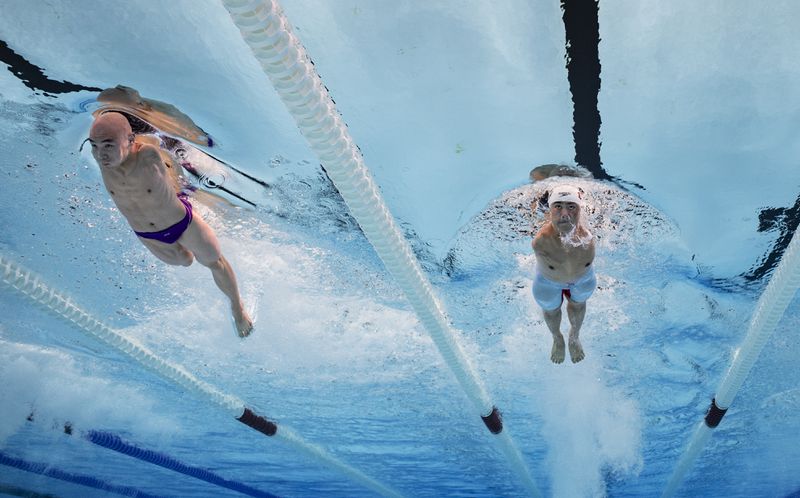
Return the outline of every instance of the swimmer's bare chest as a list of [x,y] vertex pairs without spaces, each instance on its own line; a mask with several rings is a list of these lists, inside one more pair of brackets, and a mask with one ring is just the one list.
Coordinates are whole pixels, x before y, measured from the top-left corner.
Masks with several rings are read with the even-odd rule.
[[[163,170],[163,166],[156,164],[151,161],[139,161],[134,164],[128,164],[116,170],[101,171],[105,186],[120,211],[127,220],[133,230],[141,232],[150,232],[159,231],[175,224],[185,216],[185,209],[178,199],[174,188]],[[127,160],[136,160],[134,157]]]
[[534,243],[533,247],[536,255],[538,269],[547,279],[565,283],[573,282],[584,275],[593,262],[595,255],[595,250],[593,241],[582,247],[563,247],[549,241],[539,241]]

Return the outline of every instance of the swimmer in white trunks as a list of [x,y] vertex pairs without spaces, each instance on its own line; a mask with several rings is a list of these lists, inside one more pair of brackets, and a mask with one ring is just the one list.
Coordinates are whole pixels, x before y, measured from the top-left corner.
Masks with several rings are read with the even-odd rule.
[[536,258],[536,274],[532,290],[535,300],[543,309],[545,322],[553,336],[551,359],[554,363],[563,363],[565,356],[565,340],[560,330],[563,296],[567,296],[567,315],[571,327],[568,336],[568,346],[571,360],[575,364],[586,357],[579,339],[579,334],[586,311],[586,301],[596,289],[596,280],[592,264],[595,256],[595,246],[593,237],[582,220],[583,192],[574,186],[562,185],[553,188],[549,195],[547,220],[535,236],[532,245]]

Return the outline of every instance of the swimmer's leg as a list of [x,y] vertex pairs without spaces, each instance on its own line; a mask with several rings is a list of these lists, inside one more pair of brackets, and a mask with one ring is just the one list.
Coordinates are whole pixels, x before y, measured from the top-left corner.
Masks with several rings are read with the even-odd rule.
[[558,364],[564,362],[565,352],[565,347],[564,338],[560,331],[560,325],[562,317],[561,308],[563,301],[561,284],[550,281],[538,272],[532,284],[532,294],[538,305],[542,308],[545,322],[553,337],[553,345],[551,351],[551,361]]
[[246,337],[252,332],[253,322],[245,310],[239,293],[237,281],[233,270],[231,266],[221,253],[218,240],[212,229],[196,214],[192,221],[176,245],[186,246],[201,264],[209,268],[217,286],[229,299],[237,333],[241,337]]
[[579,339],[579,334],[585,314],[586,308],[586,303],[582,302],[578,303],[568,299],[567,306],[567,314],[571,327],[568,340],[570,356],[573,363],[579,362],[586,357]]
[[564,338],[560,331],[560,325],[562,317],[561,306],[553,310],[543,310],[544,319],[553,337],[553,345],[551,351],[551,361],[554,363],[559,364],[563,362],[565,357],[565,343]]
[[139,238],[142,244],[155,256],[164,263],[174,266],[190,266],[194,259],[193,254],[185,248],[177,244],[169,244],[151,239]]
[[232,315],[233,316],[237,332],[240,337],[246,337],[252,332],[253,326],[252,320],[245,310],[239,294],[238,287],[234,271],[228,261],[221,255],[217,260],[204,265],[210,269],[215,282],[219,289],[230,299]]

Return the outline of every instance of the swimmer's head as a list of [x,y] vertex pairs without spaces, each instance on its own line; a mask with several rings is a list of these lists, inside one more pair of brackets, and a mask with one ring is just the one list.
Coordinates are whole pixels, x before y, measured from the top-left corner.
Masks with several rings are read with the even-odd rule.
[[96,117],[90,129],[90,138],[94,135],[104,133],[102,134],[115,133],[132,134],[132,130],[128,121],[123,114],[116,112],[106,112]]
[[132,130],[128,121],[122,114],[114,112],[108,112],[97,117],[91,127],[88,140],[92,147],[92,155],[101,167],[116,167],[126,159],[130,151],[134,138]]
[[580,208],[583,204],[582,191],[576,187],[569,185],[560,185],[553,188],[548,197],[548,206],[552,207],[555,202],[564,202],[577,204]]
[[571,238],[576,234],[576,230],[578,226],[582,225],[583,221],[581,214],[581,208],[583,204],[583,192],[579,189],[575,187],[567,185],[561,185],[552,189],[548,196],[549,216],[549,220],[553,226],[561,236]]

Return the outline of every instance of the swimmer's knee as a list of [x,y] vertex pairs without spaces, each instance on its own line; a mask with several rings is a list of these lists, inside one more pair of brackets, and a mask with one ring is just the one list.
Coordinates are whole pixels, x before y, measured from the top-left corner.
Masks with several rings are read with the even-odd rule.
[[216,259],[212,258],[202,259],[198,258],[198,262],[199,262],[204,266],[208,268],[213,271],[220,269],[224,267],[224,259],[220,254]]
[[179,264],[180,266],[184,266],[186,267],[191,266],[194,260],[194,257],[191,252],[185,251],[181,256],[181,258]]
[[581,301],[579,302],[571,300],[573,299],[568,299],[568,307],[569,307],[573,309],[581,309],[586,307],[586,301]]
[[545,316],[550,317],[557,315],[561,312],[561,308],[559,305],[558,307],[551,309],[545,309],[543,306],[542,310]]

